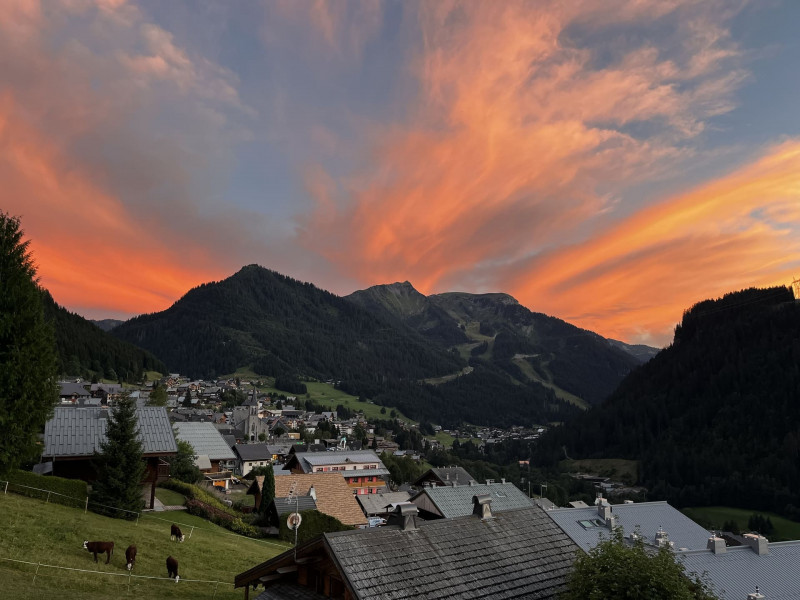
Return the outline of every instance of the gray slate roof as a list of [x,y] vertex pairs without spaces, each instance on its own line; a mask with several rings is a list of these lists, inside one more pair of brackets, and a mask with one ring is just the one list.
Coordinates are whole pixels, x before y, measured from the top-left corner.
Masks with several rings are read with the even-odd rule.
[[311,510],[317,510],[317,504],[313,497],[309,496],[295,496],[294,498],[282,497],[278,497],[274,498],[274,502],[278,516],[293,512],[297,509],[298,511]]
[[82,384],[71,382],[59,382],[60,390],[59,396],[63,397],[66,396],[89,397],[90,393],[84,388]]
[[417,530],[403,530],[394,526],[325,534],[326,541],[360,599],[412,598],[441,599],[476,599],[549,598],[561,591],[578,548],[539,508],[532,507],[498,514],[486,521],[471,515],[462,518],[421,522]]
[[213,424],[209,422],[175,422],[174,426],[177,432],[176,437],[191,444],[196,455],[206,455],[211,460],[234,460],[236,457],[233,451]]
[[[664,501],[627,504],[612,504],[612,513],[617,519],[616,526],[621,526],[626,536],[638,531],[646,543],[652,544],[656,533],[661,526],[674,544],[675,551],[683,548],[691,550],[705,549],[710,532],[687,517]],[[597,545],[601,540],[609,538],[609,529],[603,525],[596,507],[574,508],[548,510],[546,514],[556,522],[583,550],[587,551]],[[579,521],[591,522],[598,518],[601,524],[587,527]]]
[[[431,468],[430,471],[434,475],[446,485],[451,484],[454,482],[458,485],[468,485],[470,481],[476,481],[463,467],[455,467],[447,467]],[[428,473],[426,472],[420,479],[425,478]]]
[[[91,456],[95,451],[99,452],[101,443],[105,441],[108,410],[97,408],[55,407],[53,418],[46,423],[45,428],[43,457],[72,457]],[[136,414],[138,419],[144,454],[162,454],[177,453],[177,448],[172,429],[164,407],[144,407],[137,409]]]
[[473,497],[477,495],[490,494],[492,501],[492,513],[522,508],[530,507],[533,503],[524,493],[511,483],[507,483],[483,484],[460,486],[440,486],[425,488],[413,496],[410,500],[422,508],[425,508],[425,498],[429,499],[439,511],[444,518],[453,518],[471,514],[473,510]]
[[356,497],[366,515],[382,514],[392,510],[385,507],[404,502],[408,502],[410,495],[408,492],[391,492],[387,493],[383,493],[356,495]]
[[676,552],[678,559],[682,561],[688,571],[700,574],[706,572],[714,587],[716,595],[725,600],[744,600],[748,594],[753,593],[756,585],[767,600],[797,600],[800,596],[800,578],[798,574],[800,567],[800,541],[770,543],[768,554],[759,555],[748,546],[728,547],[725,553],[715,554],[709,550]]
[[252,461],[257,460],[261,461],[271,459],[272,457],[272,453],[267,445],[259,443],[260,444],[235,444],[234,449],[235,453],[244,461]]

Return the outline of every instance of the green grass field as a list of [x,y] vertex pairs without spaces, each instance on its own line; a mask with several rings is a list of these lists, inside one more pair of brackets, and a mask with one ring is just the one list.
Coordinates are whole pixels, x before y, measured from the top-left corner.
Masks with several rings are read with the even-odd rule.
[[157,488],[155,495],[165,506],[182,506],[185,502],[186,498],[181,494],[171,490],[163,488]]
[[696,522],[709,529],[721,529],[726,522],[735,521],[742,532],[748,532],[748,520],[755,513],[769,517],[775,529],[773,533],[766,536],[772,541],[800,540],[800,523],[786,519],[773,513],[728,507],[716,506],[712,507],[695,507],[685,508],[681,511]]
[[573,473],[582,472],[628,482],[632,484],[638,481],[638,462],[636,461],[621,459],[586,459],[582,460],[562,460],[560,463],[561,470]]
[[[34,599],[52,597],[97,600],[112,598],[241,599],[244,591],[232,589],[234,576],[288,549],[286,544],[273,540],[256,540],[240,536],[182,511],[147,513],[137,522],[123,521],[12,494],[0,494],[0,514],[5,515],[0,532],[0,575],[3,581],[1,598]],[[96,564],[91,554],[81,547],[85,539],[116,542],[110,564],[106,565],[104,555]],[[179,560],[180,583],[167,579],[165,560],[170,554]],[[138,547],[137,563],[130,574],[125,567],[125,550],[130,543]],[[187,539],[182,543],[170,541],[169,530],[172,522],[179,524]],[[6,558],[29,563],[11,562]],[[128,575],[147,576],[139,579]]]

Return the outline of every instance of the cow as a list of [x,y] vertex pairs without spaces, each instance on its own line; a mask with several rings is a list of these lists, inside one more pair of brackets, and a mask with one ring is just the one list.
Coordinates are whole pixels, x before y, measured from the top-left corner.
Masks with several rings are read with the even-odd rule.
[[172,523],[171,528],[171,538],[181,542],[185,541],[184,540],[184,536],[178,526]]
[[125,551],[126,560],[126,564],[127,570],[131,571],[135,563],[137,553],[137,549],[135,545],[131,545]]
[[87,540],[83,542],[83,547],[93,554],[95,562],[98,562],[97,554],[107,553],[107,559],[106,564],[108,564],[114,549],[114,542],[90,541]]
[[166,565],[168,573],[168,577],[175,579],[176,583],[178,582],[180,578],[178,574],[178,560],[171,556],[168,556],[166,560]]

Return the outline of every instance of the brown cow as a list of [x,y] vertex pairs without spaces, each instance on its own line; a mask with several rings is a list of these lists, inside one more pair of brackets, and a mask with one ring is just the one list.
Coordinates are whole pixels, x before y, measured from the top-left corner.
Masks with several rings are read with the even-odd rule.
[[184,536],[178,526],[172,523],[171,528],[171,539],[176,539],[177,541],[184,542]]
[[97,557],[98,554],[107,553],[107,559],[106,564],[108,564],[114,549],[114,542],[88,541],[84,541],[83,546],[84,548],[93,553],[95,562],[98,562]]
[[168,572],[168,577],[172,578],[173,576],[177,584],[180,578],[178,574],[178,560],[171,556],[168,556],[166,560],[166,564]]
[[125,550],[126,562],[126,566],[129,571],[133,568],[136,558],[137,553],[137,549],[135,545],[131,545]]

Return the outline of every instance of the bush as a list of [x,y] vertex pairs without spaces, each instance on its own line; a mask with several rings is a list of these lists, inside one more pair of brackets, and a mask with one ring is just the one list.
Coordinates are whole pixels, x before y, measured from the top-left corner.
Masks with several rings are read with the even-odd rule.
[[54,493],[50,495],[49,502],[75,507],[83,508],[88,494],[87,483],[81,480],[41,475],[31,472],[19,470],[14,470],[9,475],[9,490],[20,495],[42,499],[47,499],[48,493],[38,490],[46,490]]
[[[349,530],[353,529],[353,527],[341,523],[338,519],[315,510],[306,510],[300,512],[302,521],[298,531],[297,541],[300,543],[310,540],[324,533]],[[295,541],[295,531],[288,528],[287,521],[288,514],[284,514],[279,520],[279,537],[283,540],[292,543]]]

